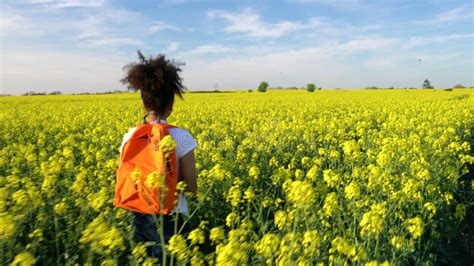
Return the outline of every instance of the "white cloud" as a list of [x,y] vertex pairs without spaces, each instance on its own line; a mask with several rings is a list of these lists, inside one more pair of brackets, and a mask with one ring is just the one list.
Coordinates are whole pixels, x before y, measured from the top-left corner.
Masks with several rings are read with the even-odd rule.
[[[250,49],[240,49],[238,54],[219,58],[199,57],[189,57],[184,72],[185,83],[192,89],[210,89],[216,81],[222,88],[233,89],[246,89],[253,88],[262,80],[268,80],[271,86],[303,86],[308,82],[314,82],[319,86],[326,88],[330,87],[361,88],[374,85],[385,87],[409,87],[418,86],[425,77],[437,77],[437,86],[451,86],[456,83],[472,84],[472,76],[465,75],[467,66],[472,65],[472,59],[466,60],[462,52],[448,56],[440,52],[426,52],[421,54],[402,46],[406,40],[395,38],[384,38],[378,37],[357,39],[319,47],[296,49],[288,49],[284,51],[269,51],[258,54],[247,53]],[[437,36],[430,39],[448,40],[458,37],[448,36]],[[361,60],[352,60],[352,55],[361,54],[365,55]],[[423,62],[419,62],[417,58],[423,58]],[[369,57],[364,60],[366,53]],[[442,75],[441,68],[445,71]]]
[[357,39],[351,40],[345,43],[336,45],[333,50],[346,55],[349,54],[354,54],[359,52],[368,51],[377,51],[384,50],[388,49],[392,47],[397,43],[397,39],[391,38],[366,38],[362,39]]
[[224,29],[228,32],[233,33],[243,33],[253,37],[274,37],[272,38],[280,37],[291,32],[304,28],[304,24],[299,22],[283,21],[276,23],[267,23],[261,20],[261,16],[254,12],[252,9],[246,8],[241,12],[235,13],[219,10],[213,10],[208,12],[208,16],[212,18],[221,18],[225,20],[229,23]]
[[177,51],[178,47],[179,47],[179,43],[177,42],[173,42],[169,44],[168,45],[166,49],[167,52],[173,52]]
[[466,39],[470,39],[474,38],[474,33],[470,33],[472,34],[452,34],[448,35],[428,36],[423,36],[411,37],[407,39],[400,44],[402,48],[409,49],[426,45],[431,45],[434,43],[441,43],[450,41]]
[[470,20],[472,21],[474,18],[474,9],[462,6],[461,7],[457,7],[449,10],[447,10],[438,14],[433,18],[431,19],[421,20],[417,20],[412,22],[413,24],[426,25],[432,24],[449,23]]
[[79,19],[71,19],[68,25],[70,30],[76,34],[69,34],[64,37],[73,41],[82,46],[94,46],[98,47],[103,46],[122,46],[126,45],[141,46],[144,44],[140,39],[131,29],[137,23],[143,19],[141,15],[137,13],[119,9],[109,8],[103,8],[100,12],[88,14],[88,15],[79,17]]
[[90,45],[95,46],[141,46],[144,44],[139,40],[131,38],[95,38],[87,43]]
[[362,2],[359,0],[291,0],[291,2],[302,3],[312,3],[329,5],[333,5],[348,4],[356,4]]
[[177,30],[177,31],[181,30],[180,28],[169,24],[161,21],[156,21],[149,27],[148,31],[152,33],[159,32],[165,30]]
[[246,8],[241,12],[231,12],[219,10],[212,10],[208,12],[208,16],[212,18],[219,18],[223,19],[228,23],[224,27],[224,31],[231,33],[240,33],[252,38],[261,37],[276,38],[296,33],[303,37],[313,37],[320,40],[326,39],[327,36],[339,35],[342,37],[379,30],[384,27],[380,24],[355,25],[334,20],[327,17],[311,17],[303,21],[289,21],[285,20],[274,23],[265,22],[264,20],[257,12],[250,8]]
[[195,48],[188,52],[188,55],[205,54],[211,54],[209,53],[217,54],[233,52],[237,51],[236,50],[236,48],[231,47],[223,45],[215,44],[209,44],[205,45],[199,46]]
[[12,36],[35,36],[43,34],[44,30],[41,29],[36,25],[32,22],[30,18],[20,13],[13,9],[9,8],[5,6],[1,12],[0,21],[0,35],[3,40],[3,37],[12,34]]
[[22,16],[17,14],[13,14],[6,12],[1,14],[3,15],[0,18],[0,29],[3,31],[13,31],[11,32],[22,30],[29,27],[26,22],[26,18]]
[[105,1],[106,0],[29,0],[28,3],[35,4],[39,4],[49,8],[59,9],[66,8],[87,8],[100,7],[104,5]]
[[9,66],[2,69],[1,75],[2,79],[1,86],[5,93],[14,94],[20,94],[32,90],[45,90],[49,91],[58,90],[68,93],[74,92],[95,91],[105,91],[124,87],[118,82],[123,75],[122,67],[131,60],[128,58],[124,58],[111,55],[104,55],[75,51],[70,53],[66,52],[42,50],[34,51],[17,50],[11,49],[2,58],[2,65]]

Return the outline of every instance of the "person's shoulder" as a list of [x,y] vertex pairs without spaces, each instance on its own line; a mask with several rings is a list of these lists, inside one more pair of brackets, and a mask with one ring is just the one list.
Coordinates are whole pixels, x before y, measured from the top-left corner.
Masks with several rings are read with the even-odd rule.
[[136,127],[133,127],[129,129],[128,132],[125,133],[123,137],[122,142],[119,148],[119,151],[122,152],[123,147],[125,144],[131,137],[136,129]]
[[173,126],[168,129],[171,135],[172,133],[182,135],[187,135],[192,137],[192,134],[187,130],[186,129],[175,126]]
[[129,128],[129,130],[124,134],[124,138],[129,137],[133,134],[137,127],[131,127],[133,128]]
[[196,148],[197,148],[197,144],[191,133],[187,130],[182,128],[176,127],[172,127],[168,129],[171,136],[172,136],[176,143],[179,157]]

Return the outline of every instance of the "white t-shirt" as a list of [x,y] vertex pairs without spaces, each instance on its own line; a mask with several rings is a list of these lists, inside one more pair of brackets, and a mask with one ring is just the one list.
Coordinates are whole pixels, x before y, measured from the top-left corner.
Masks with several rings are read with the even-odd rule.
[[[176,153],[178,161],[178,167],[179,165],[179,159],[181,158],[189,152],[193,150],[197,147],[197,143],[192,136],[187,130],[180,128],[169,128],[169,133],[174,140],[176,144]],[[188,214],[188,210],[187,203],[186,199],[184,195],[178,194],[178,202],[177,206],[173,212],[176,211],[186,215]],[[133,134],[136,128],[137,127],[129,128],[129,131],[125,134],[123,138],[122,143],[119,150],[121,154],[123,147],[125,144]],[[159,121],[162,123],[166,123],[166,121],[162,119]],[[150,124],[155,124],[157,121],[151,121]]]

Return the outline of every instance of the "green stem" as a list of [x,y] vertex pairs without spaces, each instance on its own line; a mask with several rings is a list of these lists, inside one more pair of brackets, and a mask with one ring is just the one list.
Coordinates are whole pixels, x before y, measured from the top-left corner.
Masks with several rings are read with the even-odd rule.
[[[204,201],[203,201],[199,203],[196,208],[186,219],[183,223],[181,227],[178,232],[179,235],[184,228],[184,227],[190,220],[195,214],[203,204]],[[211,191],[212,187],[210,187],[206,192],[203,198],[207,198],[206,197],[209,193]]]
[[[177,233],[177,229],[179,214],[180,213],[176,211],[176,216],[174,222],[174,229],[173,234],[175,235]],[[171,266],[174,265],[174,256],[171,256],[170,263]]]
[[166,264],[167,260],[166,251],[164,235],[164,219],[162,214],[160,214],[160,240],[162,248],[162,255],[163,265],[168,265]]
[[55,237],[55,241],[56,257],[56,261],[59,265],[60,257],[59,247],[58,238],[58,222],[56,214],[54,214],[54,223]]
[[378,256],[378,251],[379,241],[379,237],[377,237],[376,242],[376,244],[374,254],[377,259]]

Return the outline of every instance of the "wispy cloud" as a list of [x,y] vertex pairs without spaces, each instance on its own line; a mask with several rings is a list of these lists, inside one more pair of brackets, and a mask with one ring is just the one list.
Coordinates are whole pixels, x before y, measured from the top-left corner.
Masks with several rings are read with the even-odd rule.
[[271,37],[276,38],[300,29],[305,25],[299,22],[286,21],[282,21],[275,23],[268,23],[263,21],[260,15],[250,8],[246,8],[241,12],[236,13],[219,10],[212,10],[208,12],[208,16],[212,18],[220,18],[226,20],[229,24],[224,28],[226,32],[235,33],[242,33],[252,37]]
[[242,34],[250,38],[261,38],[265,37],[272,38],[277,38],[295,33],[300,33],[304,32],[302,36],[310,37],[314,36],[320,39],[322,38],[321,34],[326,35],[342,35],[346,36],[350,34],[358,34],[366,32],[381,30],[384,27],[380,24],[354,25],[350,23],[340,22],[322,16],[316,17],[311,17],[303,21],[299,20],[295,21],[284,20],[273,23],[268,22],[257,12],[251,8],[246,8],[239,12],[231,12],[219,10],[212,10],[207,13],[208,17],[223,19],[228,23],[224,27],[224,32]]
[[166,49],[167,52],[173,52],[177,51],[178,47],[179,47],[179,43],[177,42],[172,42],[169,44],[168,45]]
[[402,48],[409,49],[426,45],[431,45],[434,43],[440,43],[457,40],[468,39],[473,39],[474,37],[474,33],[469,33],[471,34],[451,34],[447,35],[427,36],[423,36],[411,37],[407,39],[401,43],[400,44]]
[[27,2],[32,4],[36,4],[51,8],[59,9],[66,8],[85,8],[100,7],[104,5],[105,1],[106,0],[29,0],[25,2]]
[[132,32],[127,28],[143,18],[141,15],[137,13],[125,10],[110,8],[102,8],[101,12],[92,13],[78,19],[70,22],[69,26],[76,33],[69,38],[75,41],[80,45],[100,47],[105,46],[142,46],[143,42]]
[[142,46],[143,44],[142,42],[136,39],[130,38],[96,38],[88,42],[89,45],[96,46]]
[[179,27],[171,25],[165,22],[161,21],[156,21],[149,27],[148,31],[151,33],[159,32],[165,30],[177,30],[177,31],[181,30]]
[[[181,58],[186,58],[209,54],[213,54],[220,55],[226,54],[229,55],[234,53],[237,51],[243,51],[234,47],[218,44],[205,44],[189,50],[178,53],[177,56]],[[246,48],[241,48],[244,49]]]
[[360,0],[290,0],[290,2],[303,3],[310,3],[335,5],[338,4],[355,4],[363,2]]
[[471,7],[461,6],[448,10],[444,11],[436,15],[433,19],[419,20],[412,21],[412,24],[427,25],[431,24],[448,23],[471,20],[471,22],[474,18],[474,9]]
[[16,12],[13,10],[8,8],[7,10],[2,11],[0,18],[0,36],[12,34],[14,33],[16,36],[20,36],[32,34],[36,35],[40,33],[39,32],[36,26],[31,22],[29,18]]

